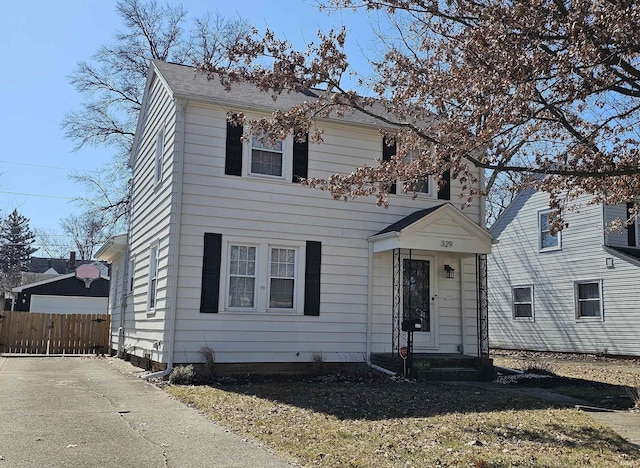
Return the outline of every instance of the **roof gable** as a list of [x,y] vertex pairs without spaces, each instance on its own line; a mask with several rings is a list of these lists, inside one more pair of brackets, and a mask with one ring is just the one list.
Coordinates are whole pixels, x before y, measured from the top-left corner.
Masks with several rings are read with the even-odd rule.
[[374,245],[374,253],[399,248],[438,251],[444,251],[454,254],[466,255],[473,254],[490,253],[493,238],[488,231],[474,222],[468,217],[455,208],[450,202],[445,204],[415,212],[382,230],[369,239]]

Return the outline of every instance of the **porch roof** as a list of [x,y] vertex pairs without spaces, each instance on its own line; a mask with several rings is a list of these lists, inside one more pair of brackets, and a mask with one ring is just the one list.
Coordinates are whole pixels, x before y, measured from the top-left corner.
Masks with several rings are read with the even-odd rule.
[[455,255],[466,256],[474,254],[487,254],[491,252],[491,246],[493,238],[487,230],[476,223],[449,203],[417,211],[388,226],[369,238],[375,252],[381,252],[396,249],[412,249],[430,251],[442,251]]

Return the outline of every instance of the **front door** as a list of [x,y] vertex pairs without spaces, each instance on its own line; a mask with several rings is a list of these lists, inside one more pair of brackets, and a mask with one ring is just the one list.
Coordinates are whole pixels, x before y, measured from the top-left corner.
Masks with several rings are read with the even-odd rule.
[[434,298],[432,289],[430,269],[431,265],[431,261],[426,259],[418,259],[405,257],[402,264],[403,270],[403,288],[402,292],[403,314],[403,319],[421,319],[421,330],[414,332],[413,339],[414,351],[419,352],[427,348],[433,348],[435,343],[434,336]]

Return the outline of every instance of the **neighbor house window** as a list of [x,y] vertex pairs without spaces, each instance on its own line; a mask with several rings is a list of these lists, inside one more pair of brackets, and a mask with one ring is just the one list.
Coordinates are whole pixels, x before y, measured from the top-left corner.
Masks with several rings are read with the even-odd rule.
[[561,248],[560,239],[560,232],[553,234],[550,227],[552,220],[557,212],[554,210],[546,210],[538,213],[539,250],[556,250]]
[[148,296],[148,309],[154,309],[156,305],[157,293],[157,280],[159,259],[158,250],[158,245],[152,247],[150,252],[149,267],[149,273]]
[[529,319],[533,319],[533,286],[528,285],[526,286],[517,286],[512,288],[513,302],[513,315],[515,319],[519,319],[524,318]]
[[154,182],[156,183],[160,182],[162,178],[163,166],[164,139],[164,129],[159,131],[159,132],[156,138],[155,168],[154,171]]
[[602,318],[602,283],[599,279],[594,281],[581,281],[575,282],[575,291],[576,313],[576,318]]
[[270,279],[269,302],[269,308],[278,309],[294,309],[295,277],[296,250],[294,249],[272,247],[270,250]]
[[256,270],[256,246],[231,245],[229,255],[230,255],[229,268],[229,289],[228,306],[232,308],[247,308],[251,309],[255,308]]
[[259,135],[252,135],[251,139],[250,166],[250,173],[270,176],[283,177],[283,140],[269,141],[268,137],[263,138]]

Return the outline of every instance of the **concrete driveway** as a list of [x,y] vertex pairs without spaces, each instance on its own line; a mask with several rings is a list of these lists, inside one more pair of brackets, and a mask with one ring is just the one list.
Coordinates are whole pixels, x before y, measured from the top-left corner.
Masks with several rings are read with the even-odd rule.
[[197,411],[178,402],[159,389],[135,376],[136,369],[125,362],[111,358],[49,357],[0,357],[0,468],[28,467],[285,467],[289,465],[254,444],[231,433],[207,419]]

